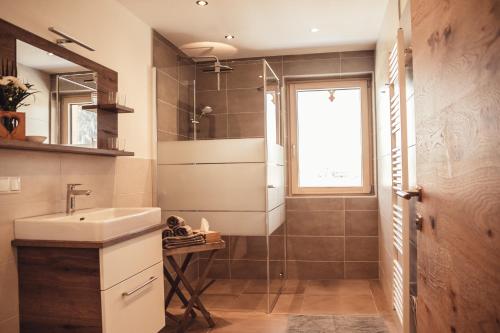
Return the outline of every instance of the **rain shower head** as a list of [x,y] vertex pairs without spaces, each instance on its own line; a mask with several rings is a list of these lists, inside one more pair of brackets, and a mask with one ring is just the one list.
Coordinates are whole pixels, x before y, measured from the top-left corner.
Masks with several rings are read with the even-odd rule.
[[222,65],[218,62],[214,63],[214,64],[203,68],[203,72],[216,73],[228,72],[233,70],[233,68],[229,66],[225,65]]

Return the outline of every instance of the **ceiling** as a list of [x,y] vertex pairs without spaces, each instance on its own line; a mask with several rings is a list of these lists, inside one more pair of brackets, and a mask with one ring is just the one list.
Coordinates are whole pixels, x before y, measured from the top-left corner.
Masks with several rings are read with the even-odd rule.
[[[117,0],[133,13],[184,51],[191,56],[213,54],[223,58],[239,58],[295,54],[374,49],[388,0],[208,0],[209,4],[203,7],[196,5],[194,0]],[[228,40],[223,37],[227,34],[235,35],[236,39]],[[312,33],[311,28],[319,28],[318,32]]]

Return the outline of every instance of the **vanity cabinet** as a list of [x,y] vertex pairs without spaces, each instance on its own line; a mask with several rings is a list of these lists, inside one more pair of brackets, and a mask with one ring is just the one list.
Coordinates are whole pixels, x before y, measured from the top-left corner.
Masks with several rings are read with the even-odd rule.
[[103,242],[75,242],[24,240],[14,240],[18,256],[20,312],[20,322],[21,332],[40,333],[76,332],[87,333],[101,332],[108,333],[156,333],[165,326],[164,307],[164,292],[161,231],[161,225],[134,234]]

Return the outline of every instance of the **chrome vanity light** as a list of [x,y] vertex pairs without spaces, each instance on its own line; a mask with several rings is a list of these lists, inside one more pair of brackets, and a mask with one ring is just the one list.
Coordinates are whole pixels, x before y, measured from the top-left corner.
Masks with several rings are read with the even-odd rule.
[[95,49],[94,49],[80,41],[60,31],[53,27],[49,27],[48,30],[62,37],[62,38],[56,40],[56,43],[61,46],[65,46],[63,44],[74,43],[90,51],[95,51]]

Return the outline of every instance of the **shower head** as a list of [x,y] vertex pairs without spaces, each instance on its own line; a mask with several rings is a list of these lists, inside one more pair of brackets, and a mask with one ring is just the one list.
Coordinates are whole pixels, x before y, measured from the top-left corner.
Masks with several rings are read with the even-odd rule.
[[209,114],[213,111],[213,108],[210,106],[204,106],[201,111],[201,116],[205,116]]
[[203,72],[216,73],[228,72],[233,70],[233,68],[229,66],[220,64],[220,62],[215,62],[214,64],[203,68]]

